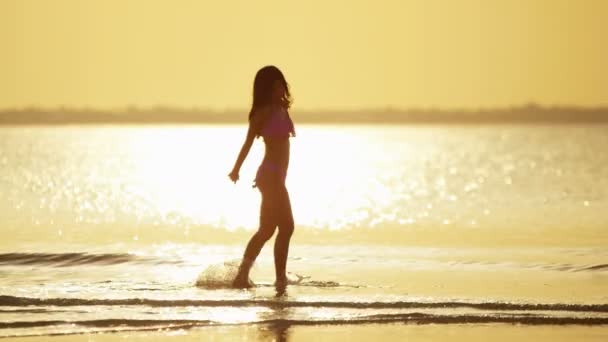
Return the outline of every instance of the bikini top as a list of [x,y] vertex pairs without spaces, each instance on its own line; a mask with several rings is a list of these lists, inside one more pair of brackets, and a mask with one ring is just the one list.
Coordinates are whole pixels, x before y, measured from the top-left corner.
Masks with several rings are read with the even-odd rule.
[[281,138],[287,138],[291,136],[295,137],[295,130],[294,125],[291,119],[284,109],[273,109],[270,113],[268,117],[260,131],[260,135],[264,137]]

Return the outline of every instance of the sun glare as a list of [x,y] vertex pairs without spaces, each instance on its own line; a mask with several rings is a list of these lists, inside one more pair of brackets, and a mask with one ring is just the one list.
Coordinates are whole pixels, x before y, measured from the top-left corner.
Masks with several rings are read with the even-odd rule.
[[[252,189],[252,181],[263,154],[263,140],[256,140],[248,157],[241,170],[239,182],[235,185],[228,180],[227,174],[232,166],[244,137],[247,128],[243,126],[185,127],[166,129],[162,127],[139,130],[130,138],[129,153],[134,169],[132,183],[139,197],[148,201],[151,216],[162,218],[163,222],[183,226],[204,224],[232,230],[239,228],[255,229],[258,223],[260,196],[256,189]],[[287,183],[297,223],[304,226],[338,229],[348,226],[355,226],[370,215],[368,208],[381,211],[389,198],[383,182],[377,179],[377,171],[371,167],[379,164],[367,158],[360,158],[361,155],[382,158],[381,147],[369,143],[357,128],[350,128],[346,131],[327,126],[304,126],[299,130],[298,137],[292,140],[292,157]]]
[[[140,131],[138,135],[132,138],[130,148],[135,164],[136,183],[149,195],[154,207],[165,222],[180,224],[205,224],[230,229],[251,225],[251,217],[255,218],[256,206],[256,198],[253,191],[248,192],[242,191],[248,181],[245,175],[237,187],[230,183],[227,176],[239,147],[233,142],[228,143],[227,135],[233,140],[238,140],[234,129],[221,126],[201,129],[187,127],[167,130],[162,127]],[[244,175],[252,172],[248,168],[243,170]],[[220,142],[226,146],[216,146]]]

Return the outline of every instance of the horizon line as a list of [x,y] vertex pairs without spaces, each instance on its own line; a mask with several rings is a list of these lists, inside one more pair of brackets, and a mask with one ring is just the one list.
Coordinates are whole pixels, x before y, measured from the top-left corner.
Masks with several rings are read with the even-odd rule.
[[[518,104],[489,106],[438,106],[434,105],[416,106],[396,106],[392,105],[378,106],[370,106],[354,108],[342,107],[311,107],[294,110],[300,112],[348,112],[371,111],[397,112],[418,111],[435,111],[439,112],[460,111],[468,112],[485,111],[495,111],[519,109],[523,108],[540,110],[547,109],[567,109],[590,110],[599,110],[608,109],[608,104],[587,105],[567,104],[544,104],[531,101]],[[171,110],[187,112],[224,112],[249,111],[250,107],[219,108],[208,106],[194,106],[161,104],[147,105],[131,105],[127,104],[113,107],[99,107],[84,105],[79,106],[73,105],[64,105],[42,106],[32,105],[13,107],[4,107],[0,108],[0,113],[12,112],[35,111],[41,111],[45,112],[54,111],[80,111],[84,110],[102,112],[108,113],[130,111]]]

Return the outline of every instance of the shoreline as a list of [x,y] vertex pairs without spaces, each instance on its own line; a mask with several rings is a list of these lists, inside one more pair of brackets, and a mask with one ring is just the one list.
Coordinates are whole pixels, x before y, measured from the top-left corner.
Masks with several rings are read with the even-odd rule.
[[371,324],[315,325],[296,325],[286,326],[278,324],[248,325],[229,325],[171,329],[72,334],[68,335],[49,335],[22,337],[9,337],[2,340],[23,342],[34,341],[64,342],[87,341],[103,342],[130,341],[164,341],[185,342],[205,340],[217,341],[222,340],[279,341],[341,341],[347,339],[351,342],[376,340],[389,341],[397,340],[432,341],[443,340],[472,342],[477,341],[486,341],[490,335],[493,341],[512,341],[516,339],[523,341],[605,341],[608,337],[608,326],[552,325],[481,324],[390,324]]

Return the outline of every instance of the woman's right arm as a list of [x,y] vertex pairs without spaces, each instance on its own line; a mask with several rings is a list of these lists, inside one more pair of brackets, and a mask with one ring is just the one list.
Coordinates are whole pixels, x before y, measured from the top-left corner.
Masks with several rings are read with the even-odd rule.
[[237,159],[233,168],[229,175],[230,179],[235,183],[239,178],[239,173],[240,169],[250,150],[254,140],[260,127],[261,122],[260,117],[262,115],[254,115],[252,119],[249,122],[249,126],[247,134],[245,140],[241,149],[238,155]]

